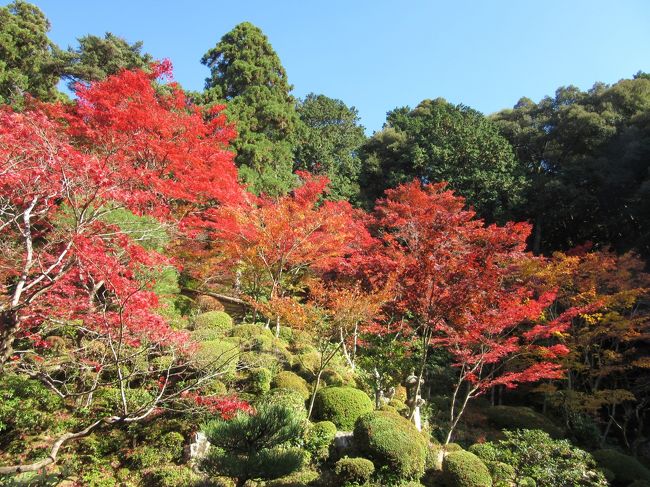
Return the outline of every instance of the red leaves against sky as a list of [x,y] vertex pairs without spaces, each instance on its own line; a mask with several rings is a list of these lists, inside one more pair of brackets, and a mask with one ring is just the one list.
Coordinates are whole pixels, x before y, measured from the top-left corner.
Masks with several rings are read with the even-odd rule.
[[[140,336],[164,342],[172,336],[183,341],[184,334],[173,331],[153,310],[157,305],[156,296],[136,276],[143,271],[168,263],[168,259],[153,251],[145,250],[114,225],[107,224],[102,217],[112,208],[123,207],[137,214],[152,216],[171,226],[189,216],[196,221],[206,206],[242,200],[243,191],[237,182],[237,173],[227,144],[236,133],[216,109],[205,120],[200,109],[189,104],[178,86],[157,84],[157,79],[172,74],[168,62],[153,66],[152,72],[126,71],[88,86],[77,85],[78,100],[71,105],[34,103],[26,112],[16,113],[5,107],[0,113],[0,190],[2,210],[1,270],[5,284],[24,274],[24,285],[20,293],[8,287],[2,290],[26,333],[46,316],[85,320],[84,325],[99,328],[112,328],[125,321],[135,340]],[[113,305],[104,313],[92,300],[98,291],[110,297]]]

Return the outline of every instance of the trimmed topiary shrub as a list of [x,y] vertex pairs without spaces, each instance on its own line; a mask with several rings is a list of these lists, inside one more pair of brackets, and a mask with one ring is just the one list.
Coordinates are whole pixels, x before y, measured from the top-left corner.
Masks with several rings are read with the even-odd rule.
[[242,324],[232,328],[230,335],[234,337],[238,337],[244,340],[249,340],[256,337],[261,336],[265,336],[273,340],[274,336],[271,330],[254,324]]
[[328,459],[331,445],[335,437],[337,430],[336,425],[328,420],[315,423],[311,423],[305,435],[305,448],[311,455],[313,460],[317,462],[322,462]]
[[198,330],[205,329],[216,330],[226,335],[233,327],[233,320],[228,314],[223,311],[207,311],[209,312],[202,313],[194,317],[193,322],[193,329]]
[[442,469],[442,462],[444,457],[447,453],[464,450],[457,443],[450,443],[446,445],[436,443],[429,443],[427,450],[426,461],[426,470],[441,471]]
[[259,397],[255,404],[256,407],[261,404],[278,404],[287,406],[306,416],[307,412],[305,405],[305,401],[302,395],[297,391],[289,389],[271,389],[269,392]]
[[342,485],[364,485],[369,481],[375,470],[374,464],[370,460],[363,458],[352,458],[344,457],[337,461],[334,467],[334,471],[336,474]]
[[303,396],[304,400],[307,400],[311,394],[307,383],[303,378],[291,371],[282,371],[275,376],[271,384],[273,388],[281,388],[294,390],[298,392]]
[[270,353],[250,352],[240,352],[240,363],[247,368],[266,368],[274,372],[278,371],[282,368],[279,358],[275,355]]
[[486,465],[491,475],[494,487],[511,487],[514,483],[516,476],[514,468],[512,466],[502,462],[484,462]]
[[615,484],[625,485],[637,480],[643,480],[650,481],[650,471],[635,458],[611,449],[601,449],[592,453],[599,467],[610,470],[614,476],[613,480]]
[[370,398],[363,391],[349,387],[326,387],[317,391],[314,404],[314,417],[317,419],[331,421],[341,430],[350,431],[354,428],[355,422],[359,417],[373,410],[373,404]]
[[487,416],[490,423],[498,428],[513,430],[518,429],[542,430],[547,433],[553,438],[559,439],[564,436],[564,431],[546,417],[527,407],[499,406],[494,406],[484,411]]
[[324,369],[321,375],[321,380],[325,385],[330,386],[344,386],[344,380],[342,376],[336,371],[332,369]]
[[236,369],[239,356],[239,349],[237,345],[227,341],[219,340],[212,340],[199,343],[198,348],[194,356],[195,363],[197,368],[212,370],[223,370],[229,375],[233,375]]
[[473,453],[466,451],[457,451],[448,453],[444,458],[443,463],[443,478],[444,482],[447,487],[492,487],[492,481],[489,470],[482,460]]
[[272,373],[269,369],[265,368],[256,368],[250,370],[248,380],[250,385],[250,389],[252,393],[264,393],[269,391],[271,387],[272,376],[273,377]]
[[294,357],[294,370],[299,374],[310,381],[314,379],[316,376],[317,371],[320,366],[321,357],[318,352],[314,351],[315,352],[302,353]]
[[385,466],[387,470],[401,479],[418,479],[424,474],[427,451],[427,442],[410,421],[394,413],[382,411],[375,411],[359,417],[354,429],[354,438],[356,446],[378,466]]
[[319,478],[319,473],[313,470],[302,470],[279,479],[268,481],[264,483],[264,487],[305,487],[312,484],[314,482]]

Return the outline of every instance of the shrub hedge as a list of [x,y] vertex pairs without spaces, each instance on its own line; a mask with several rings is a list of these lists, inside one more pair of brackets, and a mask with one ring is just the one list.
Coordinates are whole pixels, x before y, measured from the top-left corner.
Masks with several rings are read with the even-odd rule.
[[355,422],[360,416],[373,410],[373,404],[370,398],[363,391],[350,387],[326,387],[319,390],[316,394],[314,406],[314,417],[319,420],[323,420],[332,421],[340,430],[350,431],[354,428]]
[[427,442],[410,421],[392,412],[380,411],[373,411],[362,416],[357,420],[354,430],[354,438],[356,446],[378,466],[386,466],[389,471],[401,479],[418,479],[424,474],[427,451]]
[[479,457],[472,453],[467,451],[455,451],[447,454],[443,461],[443,478],[444,482],[447,487],[492,487],[492,479],[489,471],[487,467]]

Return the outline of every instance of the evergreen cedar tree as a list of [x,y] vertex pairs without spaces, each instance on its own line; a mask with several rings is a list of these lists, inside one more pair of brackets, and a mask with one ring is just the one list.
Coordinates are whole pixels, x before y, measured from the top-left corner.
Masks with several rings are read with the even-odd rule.
[[251,191],[276,196],[286,193],[296,184],[293,174],[293,145],[299,124],[294,98],[290,94],[292,87],[288,82],[287,75],[278,56],[261,30],[249,22],[243,22],[224,35],[218,43],[203,56],[202,61],[211,71],[211,75],[206,81],[205,92],[198,97],[206,104],[226,104],[229,119],[236,123],[239,135],[232,145],[237,155],[235,161],[240,170],[240,175]]
[[200,109],[189,107],[181,90],[173,84],[155,88],[154,81],[171,74],[171,66],[165,62],[152,66],[151,72],[124,71],[101,82],[77,88],[78,101],[70,106],[34,102],[24,113],[4,107],[0,115],[0,188],[2,207],[2,298],[0,342],[0,365],[19,358],[13,355],[13,342],[19,337],[31,339],[36,346],[47,346],[38,333],[50,320],[82,321],[85,327],[102,332],[124,326],[132,343],[142,340],[175,345],[188,352],[191,348],[185,333],[173,330],[154,310],[159,305],[155,294],[139,278],[143,270],[171,264],[170,259],[155,251],[145,249],[118,228],[102,218],[114,208],[124,208],[136,214],[150,216],[170,225],[193,228],[201,224],[204,206],[237,201],[243,196],[227,144],[235,133],[216,109],[206,123]]

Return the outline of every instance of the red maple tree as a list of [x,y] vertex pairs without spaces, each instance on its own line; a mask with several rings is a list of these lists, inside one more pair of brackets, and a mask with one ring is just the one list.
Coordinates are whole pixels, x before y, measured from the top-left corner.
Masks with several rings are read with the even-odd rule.
[[[191,361],[193,346],[185,332],[172,329],[157,312],[158,300],[152,289],[156,269],[174,264],[158,251],[141,246],[129,230],[110,220],[115,211],[126,211],[133,216],[152,219],[169,231],[200,223],[204,212],[216,204],[237,201],[243,195],[227,144],[235,133],[216,109],[207,114],[189,104],[178,86],[156,82],[171,73],[171,66],[164,62],[152,66],[151,72],[124,71],[99,83],[77,87],[77,100],[71,105],[33,103],[25,112],[15,112],[7,107],[0,109],[0,373],[10,366],[41,380],[62,398],[91,401],[96,389],[109,385],[120,390],[122,399],[117,409],[76,433],[66,433],[57,440],[45,464],[53,462],[63,441],[85,435],[98,425],[141,420],[171,403],[185,400],[183,394],[198,388],[207,379],[219,374],[219,368],[201,369]],[[133,382],[150,391],[150,399],[134,404],[126,398]],[[0,473],[42,468],[42,461],[28,466],[1,467]],[[166,360],[143,370],[135,365],[138,360],[156,360],[156,356]],[[55,347],[67,347],[67,353],[54,357]],[[177,381],[190,370],[193,375],[191,381]],[[74,344],[61,337],[63,329],[65,336],[74,336]],[[21,344],[20,350],[13,350],[17,339]]]
[[417,180],[386,192],[386,197],[377,205],[377,225],[383,236],[382,261],[390,271],[398,273],[398,287],[393,305],[413,327],[421,338],[423,354],[419,374],[422,378],[430,346],[447,350],[457,371],[449,418],[448,443],[469,400],[496,385],[515,387],[521,383],[559,377],[563,372],[555,359],[568,351],[562,345],[544,346],[537,343],[566,328],[566,320],[561,318],[547,323],[536,323],[555,295],[551,292],[536,296],[531,286],[513,277],[518,263],[524,256],[525,242],[530,230],[529,224],[509,223],[502,227],[494,225],[487,226],[465,207],[465,201],[448,190],[444,183],[423,185]]

